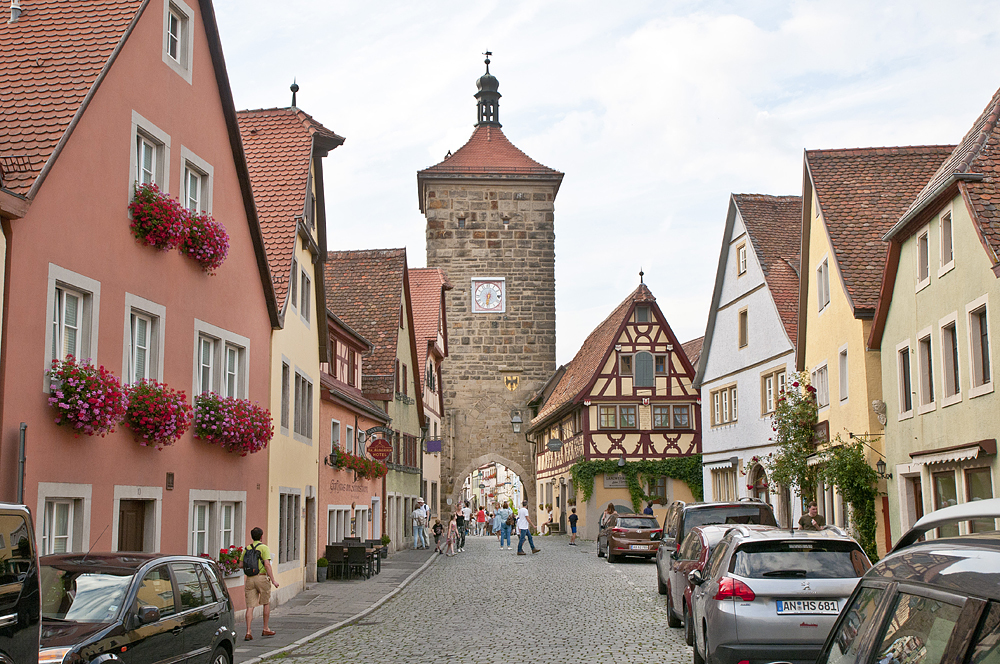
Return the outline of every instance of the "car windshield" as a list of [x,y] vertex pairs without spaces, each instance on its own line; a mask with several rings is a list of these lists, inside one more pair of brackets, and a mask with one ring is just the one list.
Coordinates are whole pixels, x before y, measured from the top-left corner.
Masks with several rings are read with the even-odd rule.
[[855,578],[862,576],[871,564],[856,543],[846,541],[795,541],[782,541],[748,542],[738,547],[730,566],[730,571],[739,576],[751,578]]
[[711,507],[691,510],[685,517],[685,529],[689,531],[692,527],[718,524],[755,524],[775,526],[777,525],[772,512],[768,508],[757,505],[741,506]]
[[617,522],[616,526],[620,528],[635,529],[658,529],[660,524],[653,518],[620,517]]
[[43,618],[75,622],[92,623],[105,623],[113,620],[121,605],[122,600],[133,577],[130,572],[92,571],[70,571],[50,566],[41,566],[42,614]]

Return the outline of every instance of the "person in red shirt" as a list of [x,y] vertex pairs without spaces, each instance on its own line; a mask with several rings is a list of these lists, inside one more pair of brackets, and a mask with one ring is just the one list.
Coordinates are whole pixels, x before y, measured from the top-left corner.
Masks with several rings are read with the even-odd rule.
[[481,506],[476,515],[476,534],[480,536],[484,535],[484,529],[486,520],[486,516],[485,511]]

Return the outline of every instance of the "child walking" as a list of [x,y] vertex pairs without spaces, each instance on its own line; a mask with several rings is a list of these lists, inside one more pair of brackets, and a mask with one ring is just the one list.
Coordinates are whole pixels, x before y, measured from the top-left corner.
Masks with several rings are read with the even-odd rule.
[[439,519],[435,519],[435,522],[432,528],[435,544],[435,552],[439,553],[443,553],[443,552],[440,546],[441,538],[444,532],[444,528]]
[[445,555],[450,556],[456,555],[455,547],[458,540],[459,534],[455,515],[452,515],[448,528],[446,544]]

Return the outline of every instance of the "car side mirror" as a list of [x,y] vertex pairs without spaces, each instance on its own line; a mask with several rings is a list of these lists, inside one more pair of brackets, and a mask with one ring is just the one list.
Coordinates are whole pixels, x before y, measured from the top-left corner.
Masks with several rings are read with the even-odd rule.
[[138,617],[140,624],[144,625],[158,622],[161,618],[159,609],[154,606],[144,606],[139,609]]
[[703,575],[701,570],[696,570],[691,571],[688,575],[688,578],[691,583],[696,586],[702,585],[706,580]]
[[673,560],[678,560],[679,558],[679,553],[677,550],[673,550],[670,554],[670,558]]

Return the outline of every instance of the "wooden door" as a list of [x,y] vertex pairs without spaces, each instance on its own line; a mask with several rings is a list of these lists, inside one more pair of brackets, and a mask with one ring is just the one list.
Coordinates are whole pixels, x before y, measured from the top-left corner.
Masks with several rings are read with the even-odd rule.
[[143,551],[144,533],[145,501],[139,500],[120,500],[119,520],[118,551],[126,551],[139,552]]

